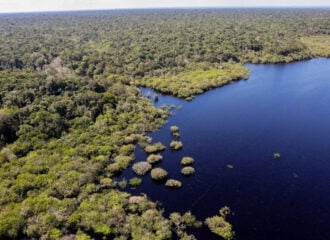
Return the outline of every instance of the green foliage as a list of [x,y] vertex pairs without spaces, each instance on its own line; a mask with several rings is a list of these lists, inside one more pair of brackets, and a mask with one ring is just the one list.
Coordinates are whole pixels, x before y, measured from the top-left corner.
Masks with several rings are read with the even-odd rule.
[[151,170],[151,178],[154,180],[162,180],[166,178],[168,174],[169,173],[165,170],[161,168],[155,168]]
[[165,150],[166,148],[161,142],[157,142],[157,143],[150,145],[149,145],[145,147],[145,151],[150,154],[151,153],[155,153]]
[[150,164],[147,162],[139,162],[134,164],[133,163],[132,170],[138,175],[144,175],[152,168],[151,164]]
[[277,152],[273,154],[273,158],[275,159],[279,159],[281,157],[280,153]]
[[147,161],[148,163],[153,164],[160,162],[163,158],[163,156],[159,154],[152,154],[148,156]]
[[[128,194],[115,190],[114,176],[130,166],[134,159],[134,147],[136,143],[151,154],[166,149],[161,143],[151,144],[151,139],[146,134],[157,129],[164,124],[170,112],[167,107],[155,108],[150,100],[141,96],[140,90],[136,86],[150,86],[160,91],[191,100],[194,96],[212,88],[221,86],[248,76],[248,72],[242,63],[278,63],[306,59],[316,56],[328,56],[329,10],[291,9],[286,10],[254,9],[203,10],[168,10],[117,12],[72,13],[33,15],[0,15],[0,239],[57,239],[71,236],[80,239],[89,239],[93,236],[115,239],[171,239],[171,224],[154,205],[143,196],[138,202],[130,202]],[[153,169],[156,179],[166,176],[163,171]],[[179,237],[183,239],[194,239],[184,231]],[[161,158],[157,155],[149,158],[152,163]],[[223,222],[223,216],[218,216],[217,222]],[[219,225],[212,224],[214,230],[218,231]],[[178,137],[180,133],[176,131],[172,134]]]
[[[6,146],[0,150],[0,238],[59,239],[65,234],[78,234],[78,229],[82,230],[79,234],[82,239],[89,239],[85,232],[109,236],[121,236],[123,232],[129,235],[133,229],[127,229],[125,224],[113,227],[108,226],[108,216],[101,217],[95,214],[93,208],[82,209],[80,205],[96,192],[105,196],[110,190],[113,198],[120,196],[120,192],[112,191],[115,185],[112,176],[116,173],[128,168],[134,159],[134,142],[144,138],[146,132],[154,130],[163,124],[169,112],[164,108],[156,109],[149,101],[138,95],[136,87],[79,77],[73,74],[67,77],[65,81],[56,75],[40,72],[30,72],[26,70],[14,70],[12,71],[2,71],[0,75],[0,112],[1,128],[10,130],[13,135],[9,138],[1,137],[1,144]],[[133,214],[130,205],[124,200],[116,203],[122,215]],[[137,208],[137,219],[152,203],[140,204]],[[124,182],[117,185],[124,188]],[[99,201],[100,206],[105,205]],[[156,210],[161,218],[161,213]]]
[[179,138],[180,137],[179,128],[178,126],[172,126],[170,127],[171,133],[174,137]]
[[187,176],[193,175],[195,173],[195,169],[193,167],[189,166],[185,167],[184,166],[181,170],[182,175]]
[[3,147],[4,145],[13,141],[16,139],[16,134],[14,133],[18,130],[17,121],[15,120],[14,113],[15,113],[14,110],[6,109],[0,109],[0,147]]
[[180,141],[171,141],[170,146],[172,150],[179,150],[183,147],[183,143]]
[[21,232],[26,220],[21,217],[19,211],[20,213],[19,205],[15,204],[6,205],[4,209],[1,209],[0,214],[0,235],[4,238],[17,238]]
[[234,165],[230,164],[228,164],[226,165],[228,169],[233,169],[234,167]]
[[135,178],[131,178],[129,181],[130,186],[135,187],[142,184],[142,179],[141,178],[133,177]]
[[118,185],[121,189],[125,189],[127,185],[127,181],[125,178],[121,180],[117,183]]
[[303,37],[300,39],[310,50],[315,56],[328,57],[330,57],[330,36],[328,35],[316,35],[312,36],[309,36]]
[[185,231],[185,230],[187,227],[191,227],[198,228],[202,226],[202,222],[198,221],[191,213],[192,212],[187,212],[182,215],[179,213],[175,212],[170,214],[170,219],[175,232],[180,238],[181,239],[187,239],[191,240],[196,238],[192,235],[188,235]]
[[179,127],[177,126],[172,126],[170,127],[171,133],[179,132]]
[[[226,64],[215,66],[205,63],[200,64],[194,64],[186,66],[186,70],[173,75],[171,72],[163,77],[149,78],[145,78],[140,81],[140,85],[151,87],[155,89],[164,93],[169,93],[178,97],[183,98],[190,100],[194,95],[203,93],[204,91],[227,84],[232,81],[237,80],[248,77],[248,69],[238,64]],[[173,128],[173,132],[171,127],[171,131],[173,135],[178,136],[178,129]]]
[[194,163],[194,159],[191,157],[183,157],[181,161],[181,164],[185,166],[190,165],[192,165]]
[[209,228],[212,232],[220,236],[224,239],[227,240],[231,240],[233,239],[235,234],[230,223],[226,221],[226,217],[229,213],[230,215],[230,210],[228,207],[224,207],[219,210],[219,215],[208,218],[205,221],[205,223]]
[[119,150],[119,154],[121,155],[128,156],[134,153],[134,150],[135,148],[133,144],[128,144],[130,145],[125,145],[120,148]]
[[173,179],[168,179],[165,184],[165,186],[172,188],[181,188],[182,184],[180,181]]

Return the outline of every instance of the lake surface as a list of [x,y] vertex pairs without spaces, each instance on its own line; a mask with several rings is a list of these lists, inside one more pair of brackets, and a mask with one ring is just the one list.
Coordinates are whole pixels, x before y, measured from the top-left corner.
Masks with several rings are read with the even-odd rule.
[[[250,78],[208,92],[196,97],[191,103],[173,97],[160,95],[157,105],[168,104],[182,105],[182,110],[173,110],[174,114],[158,132],[150,134],[154,141],[160,141],[168,146],[172,138],[169,128],[172,124],[180,127],[181,139],[184,145],[182,151],[173,152],[169,149],[162,153],[164,160],[157,165],[168,170],[170,178],[180,179],[183,183],[183,188],[176,190],[170,189],[152,182],[149,175],[144,176],[142,185],[131,191],[133,194],[146,193],[152,200],[161,202],[167,214],[174,211],[184,212],[190,210],[201,220],[218,213],[219,208],[227,204],[235,214],[229,218],[239,239],[248,240],[284,240],[289,239],[312,240],[330,240],[330,59],[319,58],[307,61],[280,65],[247,65],[251,71]],[[181,166],[180,161],[183,156],[192,156],[195,160],[195,175],[187,178],[181,176]],[[199,240],[219,239],[205,227],[193,232]],[[140,149],[136,149],[136,162],[145,160],[147,155]],[[123,175],[126,179],[135,176],[130,168]],[[278,159],[272,158],[274,152],[279,152],[282,156]],[[233,169],[227,168],[228,164],[233,165]],[[149,90],[143,89],[144,94]]]

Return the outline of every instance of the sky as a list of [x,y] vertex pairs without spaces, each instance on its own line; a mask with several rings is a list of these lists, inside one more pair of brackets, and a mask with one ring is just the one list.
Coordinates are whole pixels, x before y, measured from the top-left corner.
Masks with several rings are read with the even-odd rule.
[[303,7],[312,6],[325,6],[330,7],[330,0],[0,0],[0,12],[25,12],[48,11],[57,11],[78,10],[101,9],[143,8],[153,8],[176,7],[236,7],[241,6],[246,7],[263,6],[261,7],[272,6],[278,7],[283,6],[299,6]]

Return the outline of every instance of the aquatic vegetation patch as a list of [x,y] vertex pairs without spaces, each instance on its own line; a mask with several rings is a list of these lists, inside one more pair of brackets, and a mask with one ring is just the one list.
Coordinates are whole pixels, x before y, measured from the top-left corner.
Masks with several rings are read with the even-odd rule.
[[117,185],[122,189],[125,189],[127,185],[127,181],[125,178],[123,179],[118,182],[117,181]]
[[228,164],[226,165],[228,169],[233,169],[235,167],[231,164]]
[[182,149],[183,145],[184,144],[180,141],[171,141],[170,146],[172,150],[178,150]]
[[203,225],[201,221],[198,221],[194,215],[189,211],[189,212],[184,213],[183,215],[177,212],[174,212],[170,214],[169,218],[171,222],[172,226],[172,228],[176,233],[180,239],[185,240],[192,240],[197,239],[192,235],[188,235],[184,230],[189,227],[199,228]]
[[107,170],[113,173],[118,173],[127,168],[130,166],[134,159],[135,158],[131,156],[119,155],[114,158],[112,163],[107,166]]
[[184,166],[181,170],[182,175],[187,176],[193,175],[195,173],[195,169],[193,167],[189,166],[185,167]]
[[169,173],[165,170],[161,168],[155,168],[151,170],[151,178],[154,180],[162,180],[166,178],[168,174]]
[[226,240],[230,240],[234,239],[235,232],[234,232],[231,224],[227,221],[226,220],[227,215],[231,214],[230,213],[230,209],[228,207],[224,207],[219,210],[219,215],[207,218],[205,221],[205,223],[213,233],[214,233]]
[[280,153],[277,152],[273,154],[273,158],[275,159],[279,159],[281,157]]
[[133,187],[135,187],[142,184],[142,179],[140,178],[134,177],[129,180],[129,185]]
[[179,132],[179,127],[177,126],[172,126],[170,127],[171,133],[178,132]]
[[152,154],[147,157],[147,162],[151,164],[155,164],[159,162],[163,159],[163,156],[159,154]]
[[191,157],[183,157],[181,161],[181,164],[185,166],[190,165],[192,165],[194,163],[194,159]]
[[133,164],[132,169],[136,174],[142,176],[140,175],[145,175],[152,167],[150,163],[146,162],[140,162]]
[[181,136],[179,132],[179,127],[177,126],[171,126],[170,128],[172,136],[177,137],[175,138],[179,138]]
[[182,185],[183,184],[179,181],[174,179],[168,179],[165,184],[165,186],[172,188],[180,188]]
[[150,154],[151,153],[156,153],[162,151],[163,151],[167,148],[160,142],[157,142],[157,143],[149,145],[145,147],[145,151]]

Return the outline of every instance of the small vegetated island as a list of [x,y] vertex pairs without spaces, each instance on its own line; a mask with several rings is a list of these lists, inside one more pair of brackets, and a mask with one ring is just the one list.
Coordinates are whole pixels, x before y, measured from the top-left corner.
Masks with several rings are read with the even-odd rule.
[[[0,15],[0,239],[171,239],[176,235],[182,239],[195,239],[189,232],[189,227],[202,226],[190,213],[183,214],[173,213],[166,219],[159,208],[145,196],[132,196],[124,191],[127,181],[115,184],[115,176],[132,165],[137,175],[146,174],[161,157],[158,152],[166,148],[161,144],[152,144],[146,133],[154,131],[164,124],[169,114],[167,107],[155,108],[151,100],[142,96],[138,86],[145,86],[189,100],[206,90],[248,77],[248,69],[242,65],[247,62],[258,63],[282,63],[329,55],[330,14],[328,9],[184,9],[178,10],[148,10],[51,13],[47,14]],[[232,226],[227,222],[223,210],[219,215],[205,220],[211,231],[225,239],[233,239]],[[136,143],[151,154],[145,163],[135,163],[134,150]],[[168,175],[162,170],[154,168],[150,174],[155,179],[164,179]],[[165,185],[172,187],[180,187],[182,183],[170,178]],[[140,178],[133,178],[128,182],[132,187],[141,184]],[[191,175],[195,170],[190,166],[185,166],[183,174]],[[191,165],[192,161],[186,159],[182,165]],[[172,134],[179,137],[178,129],[173,129]]]

